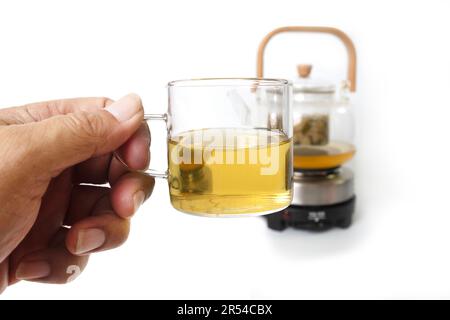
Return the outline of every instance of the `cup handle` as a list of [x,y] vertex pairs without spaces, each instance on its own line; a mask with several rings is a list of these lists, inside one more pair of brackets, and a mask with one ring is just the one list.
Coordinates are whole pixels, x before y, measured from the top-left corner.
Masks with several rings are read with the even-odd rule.
[[[144,114],[144,121],[159,120],[161,120],[165,122],[167,127],[167,122],[168,118],[167,114]],[[165,172],[157,170],[151,169],[147,169],[142,172],[144,172],[150,176],[157,178],[163,178],[167,179],[168,177],[168,170],[165,171]],[[117,153],[118,152],[114,152],[114,155],[125,167],[129,168],[127,164],[125,162]]]

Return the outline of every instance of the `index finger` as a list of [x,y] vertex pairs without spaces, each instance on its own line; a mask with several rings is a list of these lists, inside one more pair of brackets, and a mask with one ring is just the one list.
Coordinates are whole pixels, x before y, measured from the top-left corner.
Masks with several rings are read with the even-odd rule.
[[150,154],[149,149],[151,141],[150,132],[147,125],[144,121],[137,131],[131,136],[129,140],[116,151],[117,154],[126,165],[126,167],[119,162],[115,157],[110,154],[95,158],[92,158],[77,165],[74,172],[74,181],[77,183],[90,183],[99,184],[108,182],[113,183],[121,176],[130,170],[143,170],[148,167],[150,160]]

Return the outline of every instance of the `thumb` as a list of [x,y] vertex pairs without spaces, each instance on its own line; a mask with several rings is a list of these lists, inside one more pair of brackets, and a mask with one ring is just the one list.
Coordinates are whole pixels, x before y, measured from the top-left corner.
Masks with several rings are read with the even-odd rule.
[[93,157],[111,152],[127,141],[139,127],[143,118],[143,108],[139,96],[130,94],[111,104],[104,109],[94,109],[90,111],[76,111],[69,114],[55,116],[41,121],[18,126],[18,137],[25,143],[25,161],[31,161],[33,170],[39,170],[53,174],[58,173],[66,168]]

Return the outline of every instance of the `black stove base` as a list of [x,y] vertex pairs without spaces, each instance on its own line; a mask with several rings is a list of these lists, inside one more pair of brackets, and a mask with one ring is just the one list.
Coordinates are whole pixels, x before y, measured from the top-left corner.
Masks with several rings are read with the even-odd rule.
[[280,212],[270,214],[266,216],[269,228],[275,230],[281,231],[289,227],[306,230],[315,231],[322,231],[330,229],[334,227],[347,228],[351,225],[355,206],[356,198],[354,195],[352,198],[344,202],[332,205],[324,206],[304,206],[292,205]]

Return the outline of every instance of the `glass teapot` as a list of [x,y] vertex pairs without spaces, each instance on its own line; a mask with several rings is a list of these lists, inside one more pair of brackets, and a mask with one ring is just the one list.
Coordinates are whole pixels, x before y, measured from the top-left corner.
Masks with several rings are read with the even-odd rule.
[[347,35],[338,29],[326,27],[283,27],[273,31],[266,36],[261,43],[258,53],[258,77],[263,77],[263,59],[265,46],[273,36],[282,32],[309,32],[328,33],[338,37],[345,45],[348,55],[348,73],[347,80],[342,81],[337,85],[314,79],[311,75],[313,70],[312,65],[304,64],[297,65],[298,79],[291,82],[293,110],[293,134],[294,156],[293,166],[295,170],[329,170],[339,167],[351,159],[355,153],[355,147],[353,143],[354,122],[350,98],[356,87],[356,53],[353,43]]

